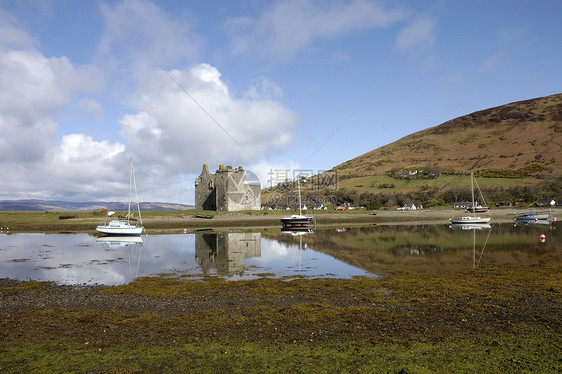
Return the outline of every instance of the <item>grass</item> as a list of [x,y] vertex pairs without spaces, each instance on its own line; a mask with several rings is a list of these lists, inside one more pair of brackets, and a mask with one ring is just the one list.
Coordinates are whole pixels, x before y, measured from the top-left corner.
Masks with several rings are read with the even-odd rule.
[[[379,192],[401,192],[418,191],[426,187],[436,187],[440,190],[455,187],[465,188],[470,191],[470,175],[443,175],[436,179],[394,179],[387,175],[374,175],[368,176],[345,179],[339,182],[338,187],[362,191]],[[536,184],[536,180],[532,179],[487,178],[479,178],[478,183],[481,188],[495,187],[502,186],[507,188],[511,186],[522,185],[531,185]],[[393,184],[395,188],[380,188],[381,185],[389,185]]]
[[561,366],[556,358],[557,348],[552,346],[552,341],[557,338],[547,331],[534,332],[523,330],[524,336],[533,338],[526,342],[523,351],[521,337],[511,334],[483,340],[461,339],[452,339],[437,343],[424,342],[422,337],[413,337],[422,340],[409,343],[350,342],[321,345],[310,343],[258,344],[254,343],[232,344],[204,340],[196,343],[182,344],[172,340],[169,344],[158,346],[127,346],[105,349],[85,343],[81,345],[65,344],[54,346],[50,344],[28,344],[10,348],[3,353],[0,363],[5,369],[5,363],[18,362],[18,368],[12,371],[9,367],[6,373],[23,371],[39,373],[64,372],[69,373],[139,373],[143,372],[192,373],[356,373],[389,372],[402,373],[531,372],[555,373]]

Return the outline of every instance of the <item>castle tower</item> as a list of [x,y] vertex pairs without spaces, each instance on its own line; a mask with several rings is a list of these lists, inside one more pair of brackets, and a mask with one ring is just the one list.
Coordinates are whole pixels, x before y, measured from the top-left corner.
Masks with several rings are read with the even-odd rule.
[[259,183],[247,184],[244,181],[244,170],[241,166],[235,170],[230,166],[220,165],[215,174],[209,174],[207,165],[205,163],[201,175],[196,179],[195,186],[195,209],[200,210],[234,211],[245,210],[260,210],[260,203],[261,187]]
[[201,175],[196,179],[195,184],[195,210],[216,210],[216,196],[215,179],[215,175],[209,173],[207,164],[204,164],[202,170]]

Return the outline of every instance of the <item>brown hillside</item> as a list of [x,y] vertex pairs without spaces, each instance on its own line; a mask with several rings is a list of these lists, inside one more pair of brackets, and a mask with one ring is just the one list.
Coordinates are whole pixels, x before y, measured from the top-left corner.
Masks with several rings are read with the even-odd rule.
[[356,177],[386,173],[394,168],[422,168],[429,165],[438,165],[444,172],[464,174],[470,172],[485,172],[493,169],[506,170],[526,170],[545,175],[562,175],[562,93],[550,96],[522,101],[472,113],[446,122],[440,125],[414,133],[388,145],[379,148],[344,163],[336,167],[340,176]]

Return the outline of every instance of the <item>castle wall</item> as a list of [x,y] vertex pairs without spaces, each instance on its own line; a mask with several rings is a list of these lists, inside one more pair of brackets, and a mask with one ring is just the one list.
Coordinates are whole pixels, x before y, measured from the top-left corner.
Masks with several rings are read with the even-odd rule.
[[258,184],[244,184],[244,171],[241,167],[234,169],[229,166],[225,167],[221,165],[214,175],[209,173],[206,165],[204,165],[201,175],[196,179],[195,196],[195,208],[198,209],[223,211],[260,210],[260,204],[261,186]]
[[200,176],[196,179],[195,184],[195,210],[216,210],[216,197],[215,180],[215,176],[208,172],[208,167],[204,163],[202,172]]

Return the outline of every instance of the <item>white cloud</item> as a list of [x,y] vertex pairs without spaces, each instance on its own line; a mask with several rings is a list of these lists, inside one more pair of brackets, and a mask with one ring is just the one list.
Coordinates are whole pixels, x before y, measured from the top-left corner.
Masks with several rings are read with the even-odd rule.
[[329,38],[378,27],[385,27],[405,18],[409,13],[402,8],[386,9],[372,1],[364,0],[318,2],[311,0],[288,0],[275,2],[257,18],[231,18],[226,22],[225,27],[232,37],[232,42],[231,46],[234,53],[245,53],[253,51],[257,51],[264,56],[272,55],[276,58],[290,58],[319,40]]
[[[87,154],[90,150],[91,139],[82,139],[79,145],[74,144],[74,157],[71,157],[72,141],[76,142],[76,137],[63,137],[62,143],[58,144],[59,125],[54,119],[61,110],[75,99],[80,100],[80,94],[93,92],[99,89],[103,82],[97,69],[91,66],[80,66],[72,64],[67,57],[46,57],[35,48],[35,43],[25,30],[18,28],[17,23],[4,12],[0,10],[0,29],[10,33],[9,37],[0,31],[0,107],[0,172],[3,188],[0,192],[0,198],[59,198],[65,196],[67,181],[76,177],[77,173],[96,170],[90,167],[93,159],[82,160],[76,168],[66,168],[67,164],[76,158],[76,154]],[[98,175],[91,173],[87,182],[97,179]]]
[[173,70],[168,73],[160,71],[146,77],[143,84],[139,86],[135,103],[136,112],[123,116],[120,122],[122,129],[121,134],[127,141],[127,150],[134,154],[149,172],[144,176],[154,188],[153,194],[168,180],[182,181],[184,175],[200,173],[201,164],[217,165],[221,164],[237,166],[246,164],[269,154],[285,149],[292,141],[292,129],[297,119],[295,114],[274,100],[255,97],[237,98],[233,96],[216,68],[207,64],[199,64],[189,69]]
[[433,47],[435,36],[435,23],[431,18],[425,17],[418,17],[398,34],[396,41],[396,47],[401,50],[407,50],[417,46],[428,47]]

